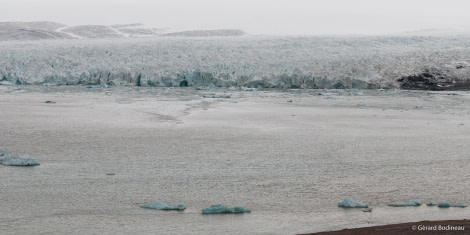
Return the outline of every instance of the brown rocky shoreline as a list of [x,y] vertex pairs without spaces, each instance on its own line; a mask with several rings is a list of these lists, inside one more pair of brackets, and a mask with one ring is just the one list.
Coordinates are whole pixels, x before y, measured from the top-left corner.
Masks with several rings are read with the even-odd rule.
[[303,235],[352,235],[375,234],[385,235],[400,234],[404,235],[425,234],[437,235],[464,234],[469,234],[470,228],[470,220],[462,219],[464,220],[453,220],[431,221],[409,222],[410,223],[393,224],[369,227],[365,227],[349,229],[345,229],[336,231],[328,231],[315,233],[305,234]]

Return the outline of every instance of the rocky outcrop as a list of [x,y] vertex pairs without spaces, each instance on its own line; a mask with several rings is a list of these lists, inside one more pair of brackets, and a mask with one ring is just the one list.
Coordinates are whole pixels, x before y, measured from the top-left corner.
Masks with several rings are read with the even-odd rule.
[[426,69],[422,72],[417,74],[412,75],[404,76],[396,81],[400,84],[400,88],[410,90],[431,90],[435,91],[450,90],[470,90],[470,67],[467,62],[463,61],[464,62],[455,62],[442,68],[436,68]]

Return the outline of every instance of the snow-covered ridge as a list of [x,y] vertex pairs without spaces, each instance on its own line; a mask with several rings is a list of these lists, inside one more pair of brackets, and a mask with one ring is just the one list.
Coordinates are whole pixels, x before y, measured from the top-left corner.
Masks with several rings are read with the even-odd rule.
[[166,30],[162,29],[149,28],[142,24],[127,24],[106,26],[104,25],[86,25],[70,26],[54,22],[0,22],[0,41],[17,41],[55,39],[86,39],[109,38],[132,38],[139,37],[162,36],[190,36],[188,37],[201,36],[205,37],[212,36],[239,36],[244,35],[244,32],[239,30],[229,30],[225,29],[217,30],[199,30],[167,33]]

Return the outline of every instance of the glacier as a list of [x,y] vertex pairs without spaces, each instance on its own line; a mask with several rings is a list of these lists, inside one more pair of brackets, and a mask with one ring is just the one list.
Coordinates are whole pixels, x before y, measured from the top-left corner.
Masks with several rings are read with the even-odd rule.
[[259,37],[243,36],[223,38],[174,38],[170,37],[81,40],[47,40],[39,42],[0,42],[0,85],[24,85],[28,84],[114,86],[187,87],[233,87],[299,89],[360,89],[393,88],[416,89],[464,89],[470,73],[470,46],[467,36],[457,37],[392,36],[346,37]]

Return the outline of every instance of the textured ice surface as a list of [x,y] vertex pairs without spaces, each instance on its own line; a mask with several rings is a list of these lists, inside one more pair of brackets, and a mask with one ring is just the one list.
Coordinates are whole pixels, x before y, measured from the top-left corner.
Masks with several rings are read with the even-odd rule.
[[14,156],[8,152],[4,151],[5,150],[0,150],[0,164],[2,164],[8,166],[31,166],[40,165],[39,162],[32,158],[22,158],[15,156]]
[[202,210],[202,214],[216,214],[235,213],[249,213],[252,211],[249,209],[245,208],[241,206],[230,208],[220,204],[216,204],[218,205],[212,205],[209,207]]
[[141,205],[141,208],[153,209],[162,210],[184,210],[187,208],[182,204],[181,203],[175,204],[169,204],[162,202],[157,202],[155,203],[149,203]]
[[448,202],[440,202],[438,205],[438,207],[443,208],[456,207],[465,208],[466,206],[465,204],[460,202],[454,203],[453,204]]
[[421,200],[408,200],[404,202],[394,202],[389,204],[389,206],[398,207],[415,206],[419,206],[423,203],[422,202]]
[[347,208],[367,208],[368,206],[368,204],[367,203],[357,202],[348,197],[345,197],[343,201],[338,203],[339,208],[340,207]]

